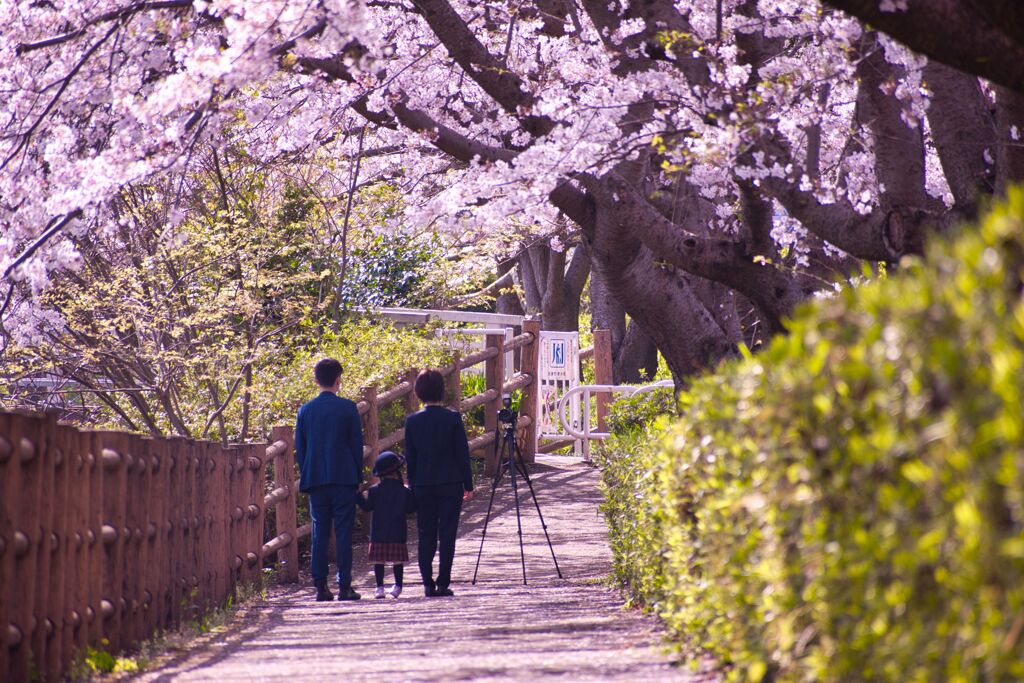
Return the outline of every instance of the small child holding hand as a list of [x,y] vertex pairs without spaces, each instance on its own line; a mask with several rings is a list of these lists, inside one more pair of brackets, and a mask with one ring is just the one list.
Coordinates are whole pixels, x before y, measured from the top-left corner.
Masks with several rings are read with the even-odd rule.
[[411,490],[405,486],[401,471],[406,458],[391,451],[384,451],[376,458],[372,473],[380,478],[380,482],[366,490],[366,497],[358,496],[356,501],[363,510],[372,511],[368,559],[373,563],[376,585],[374,597],[382,600],[385,596],[384,581],[385,563],[392,562],[395,582],[388,594],[397,599],[402,591],[404,566],[408,560],[406,516],[415,510],[415,499]]

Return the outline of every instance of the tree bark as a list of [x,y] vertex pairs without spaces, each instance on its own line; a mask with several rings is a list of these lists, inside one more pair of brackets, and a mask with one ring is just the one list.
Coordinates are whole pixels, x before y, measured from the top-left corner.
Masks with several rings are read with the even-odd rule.
[[968,220],[977,215],[979,197],[992,194],[993,188],[993,171],[985,162],[984,153],[995,146],[994,122],[978,78],[934,61],[929,61],[924,70],[925,83],[933,92],[927,116],[935,146],[954,201],[955,211]]
[[721,358],[735,353],[735,346],[684,278],[672,268],[656,265],[659,259],[635,234],[634,227],[622,213],[599,206],[592,229],[583,231],[596,271],[606,284],[609,292],[650,336],[657,348],[662,352],[677,382],[706,368]]
[[857,17],[928,57],[959,70],[985,78],[1020,93],[1024,93],[1024,4],[1016,0],[906,0],[908,9],[904,11],[882,11],[880,0],[823,0],[827,4]]
[[637,322],[633,321],[629,325],[622,341],[616,350],[613,346],[613,380],[616,384],[649,382],[654,379],[658,366],[658,350],[651,336],[647,334]]
[[1003,87],[996,87],[996,126],[997,150],[995,155],[996,169],[996,192],[1004,195],[1010,184],[1024,180],[1024,91],[1019,92]]

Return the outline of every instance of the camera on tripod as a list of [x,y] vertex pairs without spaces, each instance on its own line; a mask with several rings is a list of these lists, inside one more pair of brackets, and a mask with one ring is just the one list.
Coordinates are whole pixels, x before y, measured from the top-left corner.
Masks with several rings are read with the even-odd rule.
[[558,577],[563,578],[534,488],[515,433],[518,412],[512,408],[511,394],[503,394],[502,399],[502,408],[496,412],[498,422],[494,436],[494,456],[497,463],[491,487],[491,493],[485,517],[472,584],[476,584],[483,550],[498,484],[507,475],[511,484],[516,516],[516,525],[520,550],[523,584],[527,583],[525,554],[523,541],[518,482],[520,478],[525,482],[535,506],[541,526],[551,554]]
[[507,426],[514,426],[517,420],[517,412],[511,408],[512,401],[510,394],[505,394],[502,398],[503,407],[497,412],[497,419],[500,424]]

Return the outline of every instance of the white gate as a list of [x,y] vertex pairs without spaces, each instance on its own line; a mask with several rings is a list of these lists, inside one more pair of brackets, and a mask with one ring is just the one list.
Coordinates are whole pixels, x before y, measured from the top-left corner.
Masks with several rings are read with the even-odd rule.
[[[610,436],[610,432],[601,432],[595,429],[592,420],[593,414],[590,408],[590,396],[624,394],[628,396],[663,389],[674,389],[673,380],[664,380],[641,386],[633,385],[576,385],[562,395],[556,408],[560,424],[566,433],[582,442],[583,457],[585,461],[590,462],[590,440],[605,440]],[[582,417],[573,415],[573,410],[578,413],[581,400],[583,408]]]
[[[540,335],[540,356],[538,404],[536,413],[539,417],[538,440],[543,439],[567,442],[571,440],[575,452],[579,453],[582,447],[581,440],[562,428],[558,407],[563,396],[580,384],[579,333],[575,332],[541,330]],[[569,402],[567,418],[575,427],[580,425],[582,403],[578,394]]]

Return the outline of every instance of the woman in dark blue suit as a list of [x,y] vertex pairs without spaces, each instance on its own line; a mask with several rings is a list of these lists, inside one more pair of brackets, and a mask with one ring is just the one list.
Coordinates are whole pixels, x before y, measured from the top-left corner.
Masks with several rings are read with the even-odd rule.
[[[408,416],[405,421],[405,453],[410,485],[414,492],[417,506],[418,542],[418,562],[427,597],[448,597],[454,594],[449,588],[459,519],[462,503],[472,498],[473,484],[466,433],[460,414],[444,406],[444,379],[437,370],[423,370],[415,380],[414,391],[424,406],[420,411]],[[440,549],[438,573],[435,580],[433,574],[433,557]]]

